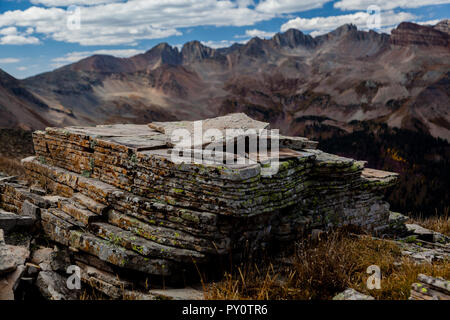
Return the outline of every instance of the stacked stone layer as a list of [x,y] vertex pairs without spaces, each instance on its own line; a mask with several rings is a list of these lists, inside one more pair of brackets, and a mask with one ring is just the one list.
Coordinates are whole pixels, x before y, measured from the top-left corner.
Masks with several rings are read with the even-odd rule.
[[174,163],[171,159],[172,146],[166,134],[144,125],[110,125],[93,127],[48,128],[33,134],[36,156],[24,159],[23,164],[30,178],[39,183],[49,195],[40,197],[27,191],[24,187],[11,184],[2,184],[2,207],[18,213],[25,198],[39,208],[42,227],[52,240],[120,269],[137,271],[143,274],[170,276],[189,265],[211,263],[215,257],[240,250],[244,247],[256,248],[275,240],[291,241],[298,238],[308,229],[353,224],[375,231],[384,229],[388,225],[389,207],[382,199],[382,191],[396,182],[396,174],[365,169],[362,162],[325,153],[315,149],[316,143],[303,138],[280,137],[281,156],[278,174],[264,177],[261,173],[264,161],[247,153],[247,158],[253,158],[246,164],[200,163]]

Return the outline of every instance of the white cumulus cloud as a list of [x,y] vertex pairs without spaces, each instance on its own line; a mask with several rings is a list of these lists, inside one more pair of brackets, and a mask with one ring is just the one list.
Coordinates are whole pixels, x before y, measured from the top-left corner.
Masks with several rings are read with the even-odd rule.
[[285,13],[299,12],[313,9],[322,7],[326,3],[331,1],[329,0],[300,0],[302,1],[296,0],[263,0],[256,6],[256,10],[263,12],[280,14]]
[[245,31],[245,35],[251,37],[268,38],[270,38],[274,36],[275,34],[275,32],[271,32],[255,29],[250,29],[252,30],[247,30]]
[[[170,0],[158,1],[139,0],[117,1],[101,1],[102,4],[81,7],[79,12],[69,11],[59,7],[31,7],[25,10],[8,11],[0,14],[0,27],[13,27],[34,28],[35,33],[44,35],[58,41],[88,45],[105,45],[136,44],[138,40],[163,38],[177,35],[181,35],[180,28],[186,28],[198,26],[239,26],[250,25],[263,20],[267,20],[273,17],[275,13],[260,12],[249,7],[250,1],[241,1],[237,3],[230,0],[201,0]],[[73,3],[78,1],[46,0],[35,0],[49,5]],[[80,28],[68,28],[68,19],[74,19],[74,14],[80,20]]]
[[381,10],[390,10],[396,8],[416,8],[429,5],[433,5],[446,4],[450,3],[450,0],[392,0],[388,1],[384,0],[340,0],[334,4],[334,7],[343,10],[366,10],[369,6],[374,5],[379,6]]
[[[229,47],[236,43],[242,44],[248,41],[248,40],[237,41],[227,40],[214,41],[210,40],[211,41],[201,41],[202,44],[208,47],[215,49]],[[182,47],[182,45],[178,46],[177,46],[180,50]]]
[[29,30],[24,31],[26,32],[21,32],[15,27],[5,27],[7,28],[0,29],[0,44],[7,45],[12,45],[35,44],[39,44],[40,42],[41,41],[37,38],[30,35],[32,33],[28,32]]
[[0,64],[11,64],[20,62],[20,59],[14,58],[0,58]]
[[[359,29],[368,30],[367,23],[370,16],[366,11],[363,12],[357,12],[353,14],[326,17],[302,18],[298,17],[289,21],[281,26],[281,31],[285,31],[291,28],[298,29],[302,31],[310,31],[312,36],[323,34],[333,30],[345,24],[355,24]],[[413,14],[404,12],[395,13],[394,11],[381,12],[381,32],[389,31],[391,28],[404,21],[410,21],[416,18]]]
[[64,7],[74,5],[79,5],[88,6],[102,4],[118,2],[122,1],[120,0],[31,0],[30,2],[34,4],[41,4],[48,7]]

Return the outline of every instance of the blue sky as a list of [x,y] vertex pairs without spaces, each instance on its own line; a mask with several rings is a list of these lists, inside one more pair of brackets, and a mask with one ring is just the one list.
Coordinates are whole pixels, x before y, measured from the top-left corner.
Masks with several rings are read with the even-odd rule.
[[[321,0],[28,0],[0,0],[0,68],[18,78],[23,78],[43,72],[49,71],[66,64],[72,63],[92,54],[109,54],[120,57],[127,57],[144,52],[160,42],[165,42],[178,47],[189,40],[199,40],[212,47],[228,46],[235,42],[245,42],[255,36],[267,38],[278,32],[294,27],[314,36],[328,32],[345,23],[352,23],[365,30],[370,29],[387,33],[399,23],[403,21],[411,21],[427,24],[434,24],[440,20],[450,18],[450,0],[337,0],[333,1]],[[374,6],[379,12],[380,20],[373,19],[375,11],[367,12],[368,6]]]

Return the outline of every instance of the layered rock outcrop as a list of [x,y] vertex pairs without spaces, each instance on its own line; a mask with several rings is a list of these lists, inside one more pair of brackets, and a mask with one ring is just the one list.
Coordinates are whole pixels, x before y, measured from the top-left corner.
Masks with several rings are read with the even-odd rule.
[[425,46],[435,46],[448,47],[450,46],[449,37],[447,30],[448,25],[446,26],[443,22],[434,28],[423,26],[408,22],[402,22],[396,29],[392,30],[391,39],[391,43],[395,45],[406,46],[412,45]]
[[411,293],[410,300],[450,300],[450,281],[446,280],[442,278],[436,278],[422,274],[418,274],[418,282],[412,284],[411,289]]
[[[190,132],[194,124],[187,122],[174,123],[154,123],[150,125],[106,125],[91,127],[48,128],[44,131],[36,131],[33,136],[36,155],[22,161],[29,177],[39,188],[13,182],[0,182],[2,208],[16,213],[37,216],[47,236],[61,246],[72,250],[73,261],[82,268],[85,281],[94,281],[108,287],[134,286],[128,283],[111,283],[116,273],[129,280],[136,286],[141,285],[149,278],[162,276],[175,283],[196,274],[196,267],[217,262],[217,258],[231,254],[239,257],[244,249],[252,251],[279,242],[292,242],[314,228],[326,229],[335,226],[356,225],[376,233],[383,232],[389,225],[389,205],[382,200],[384,189],[393,185],[397,178],[396,174],[364,168],[364,162],[328,154],[316,149],[317,143],[306,138],[277,136],[279,165],[277,172],[271,175],[262,174],[274,156],[273,150],[263,156],[261,150],[255,153],[246,150],[245,154],[225,153],[233,159],[243,158],[245,163],[223,163],[214,158],[205,159],[204,151],[211,143],[183,145],[183,150],[202,155],[205,161],[177,162],[171,157],[176,150],[170,136],[172,128],[183,128]],[[268,123],[254,121],[242,114],[236,114],[203,122],[206,128],[222,123],[221,129],[268,129]],[[213,142],[221,147],[224,140]]]

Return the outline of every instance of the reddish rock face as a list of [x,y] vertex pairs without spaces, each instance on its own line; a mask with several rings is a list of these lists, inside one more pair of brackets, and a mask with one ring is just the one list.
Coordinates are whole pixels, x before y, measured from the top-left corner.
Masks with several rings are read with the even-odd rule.
[[432,28],[425,26],[418,25],[413,23],[403,22],[396,29],[392,31],[391,36],[391,43],[395,45],[406,46],[414,45],[423,46],[433,46],[450,47],[449,37],[450,38],[448,33],[444,32],[444,30],[448,30],[448,24],[446,29],[444,24],[437,28]]

